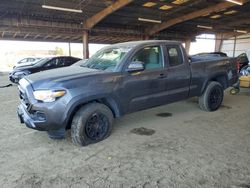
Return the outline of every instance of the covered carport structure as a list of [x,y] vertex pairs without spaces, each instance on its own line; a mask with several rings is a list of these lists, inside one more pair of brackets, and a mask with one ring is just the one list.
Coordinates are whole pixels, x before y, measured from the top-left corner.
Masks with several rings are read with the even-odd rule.
[[[116,120],[114,131],[110,137],[101,143],[90,145],[84,148],[75,147],[70,143],[70,131],[65,140],[55,141],[49,140],[46,133],[36,131],[20,126],[20,122],[16,115],[16,107],[20,104],[18,87],[14,85],[0,89],[0,111],[1,117],[0,146],[0,183],[2,188],[19,187],[81,187],[98,188],[137,187],[150,188],[183,187],[250,188],[250,132],[249,99],[250,93],[242,91],[237,95],[229,95],[226,90],[223,104],[217,112],[205,113],[197,107],[197,97],[175,103],[130,114]],[[14,40],[60,42],[76,42],[84,44],[84,57],[88,58],[88,43],[104,43],[108,44],[133,40],[160,39],[179,40],[184,43],[187,50],[197,35],[204,33],[216,34],[216,51],[220,51],[223,40],[250,32],[249,1],[234,1],[242,5],[222,0],[137,0],[131,1],[119,0],[0,0],[0,40]],[[0,71],[0,86],[6,85],[8,81],[8,75]],[[74,82],[67,82],[68,87],[75,88]],[[90,84],[83,81],[79,84],[85,86]],[[76,79],[76,75],[65,79]],[[101,80],[108,83],[113,80]],[[56,84],[51,79],[51,86]],[[44,83],[43,89],[48,89]]]
[[225,39],[244,34],[250,31],[250,21],[249,17],[250,3],[246,0],[230,0],[230,2],[225,0],[126,0],[39,0],[35,1],[31,0],[1,0],[0,5],[0,39],[36,41],[83,42],[83,54],[84,58],[88,58],[88,43],[103,43],[109,44],[134,40],[155,39],[160,39],[177,40],[185,42],[187,51],[189,50],[191,41],[195,41],[195,36],[204,33],[216,34],[216,41],[215,50],[220,52],[222,41]]

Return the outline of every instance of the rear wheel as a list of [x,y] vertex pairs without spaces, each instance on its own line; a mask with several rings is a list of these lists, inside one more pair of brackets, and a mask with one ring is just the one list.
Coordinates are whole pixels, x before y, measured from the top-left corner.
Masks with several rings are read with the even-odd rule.
[[98,103],[91,103],[86,105],[79,109],[79,110],[75,115],[72,122],[71,131],[72,142],[76,145],[85,146],[89,144],[98,142],[102,140],[103,140],[109,136],[112,130],[113,119],[113,115],[110,109],[105,105]]
[[220,107],[223,100],[224,95],[224,91],[222,86],[220,83],[213,81],[208,84],[202,96],[199,97],[199,105],[202,110],[209,111],[214,111],[218,109]]

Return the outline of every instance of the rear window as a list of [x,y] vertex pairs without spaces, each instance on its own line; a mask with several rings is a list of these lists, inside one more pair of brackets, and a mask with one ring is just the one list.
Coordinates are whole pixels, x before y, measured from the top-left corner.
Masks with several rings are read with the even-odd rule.
[[183,64],[183,59],[181,51],[179,46],[177,45],[173,45],[165,47],[167,48],[168,61],[170,66],[177,66]]

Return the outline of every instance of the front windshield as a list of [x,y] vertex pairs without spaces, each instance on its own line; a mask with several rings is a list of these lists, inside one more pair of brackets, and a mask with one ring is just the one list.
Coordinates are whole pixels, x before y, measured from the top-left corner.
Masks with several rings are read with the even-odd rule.
[[84,60],[80,60],[70,66],[80,66],[84,64],[87,60],[88,59],[82,59]]
[[82,65],[80,66],[94,69],[109,71],[114,71],[115,69],[121,62],[126,53],[127,53],[130,51],[131,47],[117,47],[115,48],[111,48],[102,50],[98,52],[89,59]]

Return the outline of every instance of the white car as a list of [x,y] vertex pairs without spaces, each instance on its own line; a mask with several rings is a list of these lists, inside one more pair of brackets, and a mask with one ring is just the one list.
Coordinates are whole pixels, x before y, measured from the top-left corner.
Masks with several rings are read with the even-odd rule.
[[27,57],[29,58],[25,58],[17,62],[13,68],[22,66],[33,65],[42,59],[38,57]]

